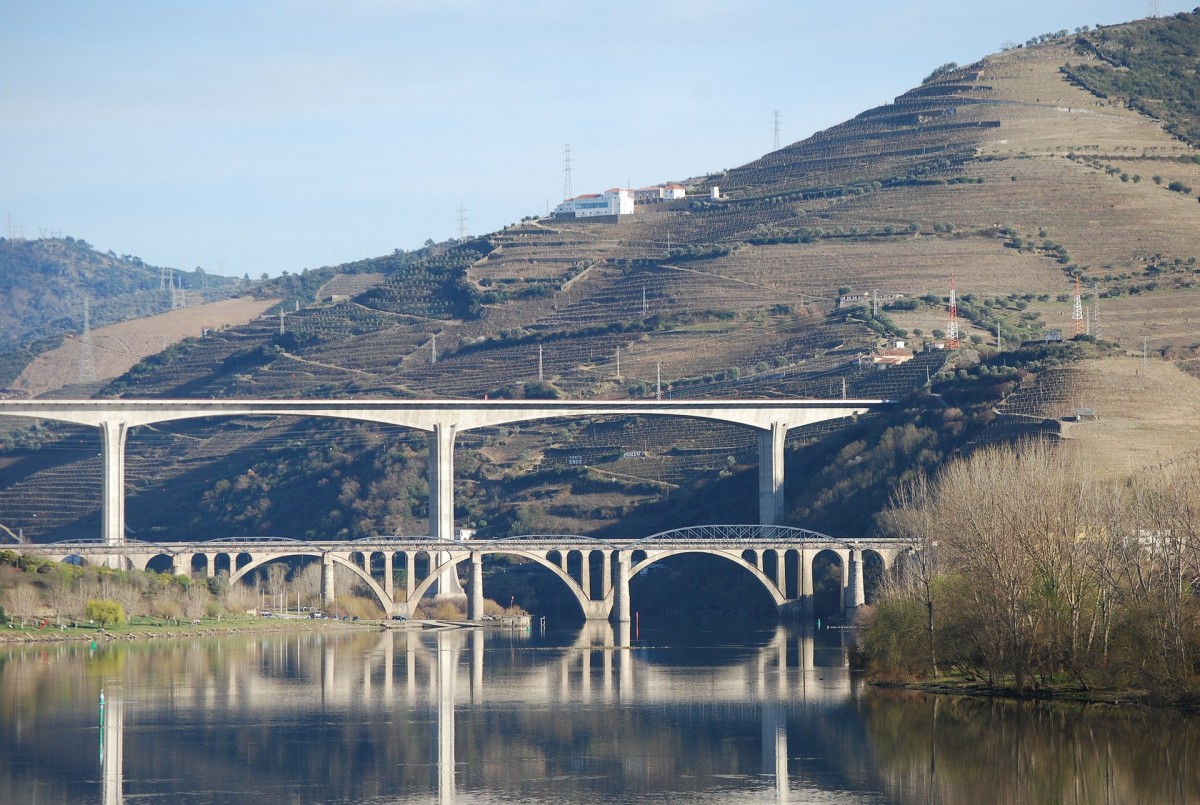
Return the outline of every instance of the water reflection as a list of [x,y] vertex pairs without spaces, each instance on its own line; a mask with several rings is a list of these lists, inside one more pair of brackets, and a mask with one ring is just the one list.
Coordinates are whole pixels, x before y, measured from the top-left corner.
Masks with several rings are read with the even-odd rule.
[[[402,803],[694,801],[698,802],[953,802],[976,799],[983,789],[992,801],[1185,802],[1200,797],[1200,783],[1189,759],[1199,756],[1197,720],[1170,713],[972,701],[864,689],[846,666],[846,644],[840,632],[805,633],[782,628],[630,633],[593,623],[575,633],[548,634],[470,630],[307,633],[186,642],[108,645],[94,652],[71,644],[0,654],[0,802],[208,802],[212,801]],[[102,687],[106,695],[103,720],[97,728],[97,702]]]

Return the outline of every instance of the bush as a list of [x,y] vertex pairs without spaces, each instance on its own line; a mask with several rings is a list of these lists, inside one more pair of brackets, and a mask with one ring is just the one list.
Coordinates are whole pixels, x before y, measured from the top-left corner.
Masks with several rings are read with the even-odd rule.
[[88,619],[96,622],[103,626],[120,626],[125,624],[126,616],[122,605],[115,601],[103,600],[90,600],[86,603],[85,614]]

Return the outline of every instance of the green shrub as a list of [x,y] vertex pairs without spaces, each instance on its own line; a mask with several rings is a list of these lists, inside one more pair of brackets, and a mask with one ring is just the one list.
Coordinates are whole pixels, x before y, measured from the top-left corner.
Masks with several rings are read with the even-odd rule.
[[126,621],[126,616],[122,605],[114,601],[102,600],[90,600],[86,603],[85,612],[87,618],[98,623],[103,626],[113,625],[117,626],[124,625]]

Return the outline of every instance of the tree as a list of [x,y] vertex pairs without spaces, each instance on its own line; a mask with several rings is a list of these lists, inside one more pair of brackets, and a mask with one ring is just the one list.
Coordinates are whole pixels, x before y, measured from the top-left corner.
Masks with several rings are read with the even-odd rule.
[[123,607],[118,602],[107,600],[89,600],[86,605],[86,615],[89,620],[94,621],[102,626],[117,626],[124,625],[126,617]]
[[936,68],[927,76],[923,79],[922,84],[927,84],[951,73],[958,68],[958,64],[952,61],[943,64]]

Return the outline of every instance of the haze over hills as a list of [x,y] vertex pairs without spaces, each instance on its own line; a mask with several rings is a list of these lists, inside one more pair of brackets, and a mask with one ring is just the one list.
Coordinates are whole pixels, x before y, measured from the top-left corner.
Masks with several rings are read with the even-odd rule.
[[[1152,351],[1192,371],[1200,341],[1193,315],[1200,248],[1200,157],[1194,146],[1196,111],[1179,85],[1194,84],[1200,17],[1186,14],[1054,37],[961,67],[948,65],[891,103],[737,168],[686,181],[687,199],[645,206],[612,222],[533,218],[484,237],[281,278],[269,293],[306,304],[283,318],[264,319],[185,341],[135,367],[101,394],[174,397],[431,396],[854,396],[908,399],[894,414],[790,437],[790,478],[806,473],[814,482],[788,488],[794,522],[835,533],[867,530],[895,480],[975,441],[1037,431],[1073,436],[1045,420],[1103,406],[1107,386],[1094,373],[1129,371],[1117,356],[1074,375],[1046,367],[1097,355]],[[129,525],[139,534],[186,537],[218,530],[296,536],[425,532],[423,437],[379,428],[262,421],[186,426],[134,435],[130,447]],[[593,533],[754,516],[746,501],[756,455],[753,435],[734,428],[695,429],[678,423],[624,420],[497,429],[461,435],[457,506],[460,523],[494,535],[535,531]],[[0,471],[0,512],[34,539],[92,534],[100,464],[84,433],[60,429],[35,436],[61,452],[7,459]],[[952,276],[965,351],[919,350],[943,341]],[[898,337],[919,349],[911,361],[880,371],[870,357]],[[82,503],[51,516],[40,488],[74,491]],[[1078,343],[1010,350],[1058,330],[1069,340],[1079,325],[1092,334]],[[1174,371],[1153,381],[1183,388],[1194,381]],[[1137,461],[1169,459],[1166,440]],[[1072,320],[1077,277],[1084,321]],[[1126,421],[1133,395],[1120,383]],[[1139,77],[1179,74],[1175,83]]]

